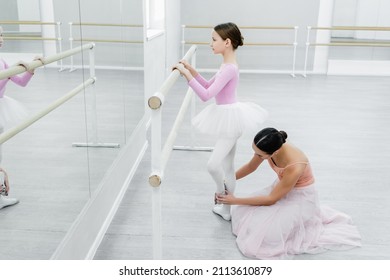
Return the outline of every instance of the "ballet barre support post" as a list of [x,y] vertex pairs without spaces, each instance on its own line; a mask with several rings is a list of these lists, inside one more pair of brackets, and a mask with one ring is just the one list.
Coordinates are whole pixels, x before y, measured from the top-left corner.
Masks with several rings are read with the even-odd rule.
[[[121,144],[117,143],[100,143],[98,140],[97,116],[96,95],[96,93],[94,85],[94,83],[91,88],[92,90],[91,99],[92,97],[91,104],[92,108],[91,109],[91,120],[92,136],[92,140],[91,142],[83,143],[73,143],[72,146],[75,147],[83,147],[106,148],[119,148]],[[95,59],[94,48],[89,49],[89,63],[90,75],[91,77],[95,77]]]
[[[169,159],[178,130],[184,118],[185,114],[192,99],[193,94],[192,89],[188,89],[173,126],[166,141],[163,149],[161,149],[162,139],[161,135],[162,125],[162,108],[165,99],[168,93],[177,80],[181,73],[176,69],[174,69],[156,93],[148,99],[148,104],[151,109],[151,167],[152,171],[149,177],[149,183],[152,187],[152,221],[153,229],[152,233],[153,251],[153,259],[162,259],[162,225],[161,202],[161,186],[166,165]],[[183,59],[188,61],[195,54],[196,48],[194,44],[187,52]]]
[[296,58],[296,54],[298,42],[297,40],[298,30],[298,28],[300,27],[296,26],[294,28],[294,34],[293,51],[293,59],[292,68],[292,72],[291,76],[294,77],[296,77],[295,72]]

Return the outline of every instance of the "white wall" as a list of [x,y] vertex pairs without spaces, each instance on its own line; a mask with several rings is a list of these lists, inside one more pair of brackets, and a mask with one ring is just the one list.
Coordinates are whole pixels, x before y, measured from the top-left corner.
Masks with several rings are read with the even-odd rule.
[[[40,13],[39,0],[17,0],[18,12],[20,22],[21,21],[40,21]],[[20,27],[20,31],[23,32],[40,32],[41,30],[41,26],[37,25],[21,25]]]
[[170,67],[176,63],[181,57],[180,49],[181,50],[180,44],[181,38],[181,18],[180,14],[181,0],[166,0],[166,36],[167,40],[166,47],[166,62],[167,72],[170,72]]
[[[306,36],[306,26],[310,25],[312,26],[317,25],[319,4],[320,0],[297,0],[293,1],[281,0],[247,0],[243,1],[229,0],[200,0],[196,1],[181,1],[181,10],[182,24],[191,25],[209,25],[214,26],[220,23],[230,21],[234,22],[240,26],[299,26],[297,61],[297,68],[302,70],[303,66]],[[238,49],[238,56],[241,68],[252,69],[263,69],[276,70],[281,69],[290,70],[292,65],[292,57],[293,51],[292,47],[257,47],[245,46]],[[246,42],[293,42],[293,32],[289,31],[259,31],[241,30]],[[199,67],[215,68],[220,61],[220,58],[212,55],[209,46],[199,48],[197,58],[197,63]],[[187,39],[194,38],[209,42],[211,34],[211,30],[200,30],[202,31],[188,33]],[[312,62],[312,53],[309,60]]]

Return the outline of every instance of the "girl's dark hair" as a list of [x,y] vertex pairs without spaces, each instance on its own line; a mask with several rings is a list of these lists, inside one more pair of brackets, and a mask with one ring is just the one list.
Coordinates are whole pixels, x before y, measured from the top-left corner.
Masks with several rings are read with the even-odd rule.
[[233,22],[229,22],[227,23],[223,23],[218,25],[214,27],[214,30],[220,35],[223,40],[230,39],[233,47],[233,50],[237,50],[238,46],[242,46],[244,38],[243,38],[239,29],[236,24],[232,23]]
[[254,143],[258,149],[259,148],[262,151],[270,155],[274,153],[277,150],[285,143],[288,136],[286,132],[282,131],[278,131],[277,129],[273,128],[265,128],[258,132],[257,134],[254,138]]

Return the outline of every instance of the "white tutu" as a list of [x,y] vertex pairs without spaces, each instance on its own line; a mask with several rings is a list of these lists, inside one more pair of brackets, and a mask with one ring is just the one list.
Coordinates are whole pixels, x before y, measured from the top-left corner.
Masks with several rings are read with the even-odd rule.
[[28,115],[27,111],[23,105],[14,99],[6,96],[2,97],[4,98],[0,98],[0,128],[2,128],[6,129],[17,124],[28,116]]
[[198,129],[201,133],[221,137],[239,137],[245,132],[257,133],[263,127],[259,126],[268,118],[268,112],[257,104],[250,102],[236,102],[238,103],[219,105],[214,103],[209,105],[193,118],[192,123],[194,127]]
[[[326,206],[320,206],[317,197],[317,192],[313,183],[312,185],[304,187],[295,187],[283,198],[276,203],[270,206],[234,206],[232,209],[232,228],[233,232],[237,237],[236,242],[241,252],[248,257],[262,259],[287,259],[292,257],[293,255],[305,253],[314,254],[329,250],[343,250],[361,246],[361,237],[356,227],[349,216],[343,213]],[[257,195],[268,195],[276,185],[277,180],[273,185],[255,194]]]

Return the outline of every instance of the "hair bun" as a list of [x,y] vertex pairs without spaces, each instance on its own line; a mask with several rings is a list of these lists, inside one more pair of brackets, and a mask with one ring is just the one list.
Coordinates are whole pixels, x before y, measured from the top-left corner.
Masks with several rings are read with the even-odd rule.
[[288,136],[286,132],[284,131],[279,131],[279,132],[282,136],[284,140],[286,140]]

